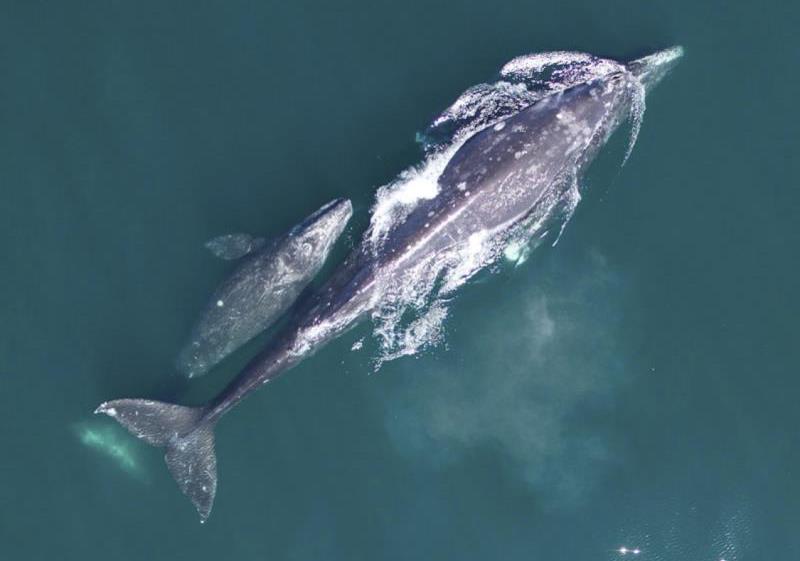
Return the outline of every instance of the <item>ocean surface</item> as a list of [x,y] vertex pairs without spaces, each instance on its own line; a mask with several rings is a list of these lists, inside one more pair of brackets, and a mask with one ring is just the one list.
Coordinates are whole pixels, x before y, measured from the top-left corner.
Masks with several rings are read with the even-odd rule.
[[[800,162],[797,122],[800,5],[794,2],[483,1],[99,2],[4,1],[0,10],[0,560],[518,560],[755,561],[800,559],[800,420],[798,368]],[[197,404],[214,395],[263,344],[263,336],[200,380],[185,381],[176,374],[174,360],[206,298],[231,267],[205,250],[204,241],[232,231],[274,237],[335,196],[352,198],[356,213],[330,264],[340,259],[366,228],[376,191],[423,158],[417,135],[470,85],[494,81],[504,63],[526,53],[571,49],[625,61],[679,43],[687,54],[649,97],[638,142],[625,166],[626,133],[617,134],[586,177],[584,197],[556,245],[542,243],[522,264],[502,263],[458,289],[435,343],[390,361],[369,323],[352,331],[242,403],[217,429],[219,486],[213,514],[204,526],[172,480],[159,451],[137,441],[110,419],[91,415],[99,402],[116,397],[147,397]]]

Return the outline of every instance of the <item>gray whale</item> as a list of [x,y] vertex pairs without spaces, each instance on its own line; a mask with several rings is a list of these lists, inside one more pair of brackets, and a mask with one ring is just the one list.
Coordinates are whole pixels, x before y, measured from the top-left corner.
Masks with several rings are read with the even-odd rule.
[[210,515],[217,487],[213,429],[220,418],[253,391],[276,378],[375,311],[412,272],[443,260],[460,259],[462,249],[487,238],[503,241],[526,231],[526,225],[552,218],[560,202],[577,200],[564,195],[576,190],[583,173],[613,132],[631,116],[634,105],[643,102],[644,91],[652,88],[681,57],[681,48],[672,48],[626,64],[612,64],[608,73],[549,95],[474,134],[453,155],[438,180],[439,191],[432,198],[424,200],[376,241],[368,234],[331,277],[298,310],[288,323],[219,395],[203,407],[191,407],[140,399],[120,399],[101,404],[96,411],[113,417],[137,437],[166,450],[165,461],[183,493],[188,496],[204,521]]
[[287,232],[270,243],[241,234],[218,237],[206,244],[212,252],[225,259],[242,259],[233,271],[215,291],[192,330],[189,340],[181,351],[176,362],[177,369],[189,378],[204,374],[224,358],[270,326],[285,313],[320,270],[352,214],[352,205],[349,200],[337,199],[327,204]]

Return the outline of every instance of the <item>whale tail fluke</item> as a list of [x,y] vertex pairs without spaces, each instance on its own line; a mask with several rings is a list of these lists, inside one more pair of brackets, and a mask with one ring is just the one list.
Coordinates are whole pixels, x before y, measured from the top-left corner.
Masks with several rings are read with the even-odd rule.
[[217,486],[216,461],[214,446],[213,424],[203,420],[204,408],[196,408],[143,399],[121,399],[103,403],[95,410],[96,414],[103,413],[115,419],[133,435],[154,446],[166,448],[165,460],[170,471],[184,494],[192,501],[203,522],[209,517],[212,508]]

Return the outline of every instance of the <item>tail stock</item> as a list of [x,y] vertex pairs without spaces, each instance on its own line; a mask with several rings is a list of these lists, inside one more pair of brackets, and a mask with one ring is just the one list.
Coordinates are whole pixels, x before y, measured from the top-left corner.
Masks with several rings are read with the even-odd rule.
[[197,408],[141,399],[121,399],[103,403],[95,410],[96,414],[103,413],[115,419],[132,434],[153,446],[166,448],[165,460],[169,469],[181,490],[193,503],[203,522],[209,517],[212,508],[217,486],[216,461],[214,446],[213,424],[203,421],[204,408]]

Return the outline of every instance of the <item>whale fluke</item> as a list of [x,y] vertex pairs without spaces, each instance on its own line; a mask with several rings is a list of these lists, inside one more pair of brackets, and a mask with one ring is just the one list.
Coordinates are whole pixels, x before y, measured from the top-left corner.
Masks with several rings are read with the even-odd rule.
[[205,408],[196,408],[143,399],[121,399],[103,403],[95,410],[96,414],[103,413],[115,419],[133,435],[154,446],[166,448],[165,460],[169,469],[181,490],[193,503],[203,522],[209,517],[212,508],[217,486],[216,459],[214,447],[213,424],[203,419]]

